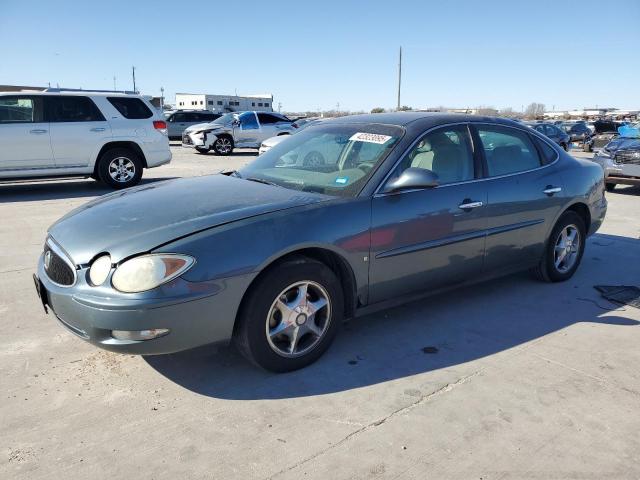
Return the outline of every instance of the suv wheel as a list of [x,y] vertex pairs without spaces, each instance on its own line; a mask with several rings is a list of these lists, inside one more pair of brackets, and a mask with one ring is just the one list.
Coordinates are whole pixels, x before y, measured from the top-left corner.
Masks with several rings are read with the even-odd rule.
[[333,341],[343,319],[343,297],[340,282],[332,270],[322,263],[305,257],[299,257],[271,269],[251,288],[242,306],[234,335],[234,341],[239,350],[248,360],[265,369],[276,372],[287,372],[307,366],[319,358]]
[[532,270],[534,274],[538,279],[549,282],[558,282],[567,280],[572,277],[579,265],[584,252],[586,237],[586,228],[582,219],[578,214],[572,211],[567,211],[561,216],[553,229],[547,242],[545,250],[539,265]]
[[106,151],[99,160],[97,171],[99,179],[106,184],[116,189],[121,189],[130,187],[138,184],[142,176],[142,163],[138,155],[130,149],[122,148],[116,148]]
[[195,149],[198,153],[203,154],[207,154],[210,150],[209,148],[201,147],[195,147]]
[[217,138],[213,145],[213,148],[216,154],[224,156],[230,155],[234,148],[232,139],[228,136],[224,135],[226,136],[221,136]]

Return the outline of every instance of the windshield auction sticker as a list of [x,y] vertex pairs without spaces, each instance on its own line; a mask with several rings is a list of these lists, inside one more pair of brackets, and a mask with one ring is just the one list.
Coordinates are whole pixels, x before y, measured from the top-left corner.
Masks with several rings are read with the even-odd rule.
[[359,132],[353,135],[349,140],[352,141],[358,141],[379,144],[383,144],[390,140],[393,137],[386,135],[369,133]]

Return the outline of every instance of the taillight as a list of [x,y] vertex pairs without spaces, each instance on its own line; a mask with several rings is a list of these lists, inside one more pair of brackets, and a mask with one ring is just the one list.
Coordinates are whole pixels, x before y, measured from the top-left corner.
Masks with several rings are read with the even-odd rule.
[[165,121],[153,121],[154,128],[160,130],[165,130],[167,129],[167,125]]

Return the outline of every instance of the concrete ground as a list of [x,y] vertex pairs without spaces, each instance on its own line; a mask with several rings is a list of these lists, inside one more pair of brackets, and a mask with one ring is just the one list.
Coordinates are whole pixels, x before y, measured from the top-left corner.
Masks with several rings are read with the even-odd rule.
[[[566,478],[613,479],[640,478],[640,310],[608,303],[594,290],[593,285],[640,285],[640,188],[621,187],[609,196],[609,214],[600,232],[589,240],[582,265],[572,281],[552,285],[536,282],[523,273],[354,320],[345,326],[331,349],[313,366],[291,374],[274,375],[249,366],[231,347],[207,348],[169,356],[152,357],[124,356],[99,350],[70,334],[50,315],[45,315],[36,297],[31,276],[42,247],[47,226],[70,209],[108,191],[90,180],[0,186],[0,312],[2,320],[0,351],[0,479],[81,479],[120,478],[153,479],[209,478],[222,479],[345,479],[368,478],[403,479],[453,479]],[[245,153],[228,158],[198,155],[175,147],[173,164],[146,172],[145,180],[206,174],[237,167],[253,158]]]

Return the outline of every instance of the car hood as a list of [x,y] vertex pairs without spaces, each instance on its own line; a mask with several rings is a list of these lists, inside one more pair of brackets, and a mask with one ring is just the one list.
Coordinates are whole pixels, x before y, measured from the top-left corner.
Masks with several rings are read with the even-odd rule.
[[608,145],[604,148],[608,151],[616,151],[620,149],[633,150],[640,150],[640,139],[634,138],[617,137],[607,144]]
[[132,255],[149,251],[172,240],[227,223],[280,210],[330,200],[330,196],[304,192],[258,183],[224,175],[212,175],[153,183],[116,192],[98,198],[70,212],[50,227],[49,234],[70,256],[76,264],[87,264],[97,253],[108,252],[115,263]]
[[226,125],[222,124],[218,124],[209,122],[210,123],[203,123],[192,125],[185,129],[185,132],[189,132],[189,133],[201,130],[207,129],[211,129],[213,130],[218,129],[222,129],[226,128]]
[[263,141],[262,144],[263,145],[267,147],[272,147],[287,139],[289,137],[286,135],[279,135],[281,136],[277,136],[271,137]]

